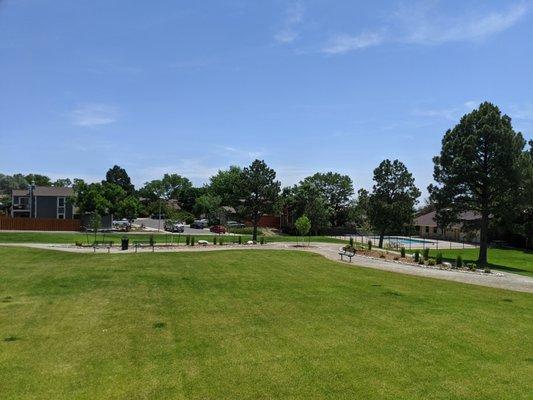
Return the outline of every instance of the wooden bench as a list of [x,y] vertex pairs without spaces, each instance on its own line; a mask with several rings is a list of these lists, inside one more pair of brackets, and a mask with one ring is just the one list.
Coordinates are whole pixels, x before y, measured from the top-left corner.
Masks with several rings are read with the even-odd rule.
[[137,252],[138,248],[148,247],[152,247],[152,251],[154,251],[155,240],[154,242],[146,241],[135,241],[134,240],[133,245],[135,249],[135,252]]
[[343,261],[343,257],[345,256],[349,258],[349,262],[351,262],[352,258],[355,254],[354,252],[344,250],[340,250],[338,254],[340,255],[341,259],[341,261]]

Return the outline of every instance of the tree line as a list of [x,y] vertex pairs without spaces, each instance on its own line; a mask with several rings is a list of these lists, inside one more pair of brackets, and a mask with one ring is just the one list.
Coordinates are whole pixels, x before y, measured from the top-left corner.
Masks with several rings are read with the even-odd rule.
[[[330,227],[350,226],[359,230],[376,232],[381,248],[385,235],[402,233],[412,224],[420,194],[412,175],[401,161],[385,159],[374,169],[372,190],[360,189],[355,196],[353,180],[348,176],[335,172],[317,173],[301,180],[298,184],[283,188],[276,178],[276,172],[262,160],[255,160],[247,167],[233,166],[219,171],[203,186],[195,187],[189,179],[178,174],[166,174],[160,179],[147,182],[140,188],[135,189],[125,169],[116,165],[109,169],[101,182],[87,183],[80,179],[61,179],[54,181],[44,175],[34,174],[0,175],[0,191],[26,187],[32,182],[40,186],[72,186],[76,192],[74,200],[81,213],[112,214],[118,218],[132,219],[161,211],[169,218],[189,221],[203,214],[214,221],[230,209],[237,219],[248,219],[253,225],[256,240],[258,221],[263,214],[272,213],[286,216],[286,228],[290,231],[299,217],[305,216],[311,233],[318,234]],[[459,123],[443,135],[441,153],[434,158],[434,183],[428,186],[430,197],[423,210],[435,210],[438,225],[442,229],[460,221],[462,212],[476,212],[480,216],[472,228],[480,229],[480,246],[479,265],[486,265],[489,236],[493,237],[514,235],[523,238],[526,246],[531,246],[533,231],[533,141],[526,142],[520,132],[514,131],[510,117],[503,115],[495,105],[485,102],[476,109],[462,117]]]

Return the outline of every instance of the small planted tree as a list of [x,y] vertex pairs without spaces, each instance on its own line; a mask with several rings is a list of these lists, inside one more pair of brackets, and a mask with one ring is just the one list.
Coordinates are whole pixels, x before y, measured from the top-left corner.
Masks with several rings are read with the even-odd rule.
[[195,246],[195,238],[193,235],[191,238],[191,242],[190,244],[191,246]]
[[405,258],[406,252],[406,251],[405,247],[402,247],[401,250],[401,257],[404,258]]
[[456,268],[462,268],[463,264],[462,256],[460,255],[458,255],[456,259],[456,263],[455,264]]
[[91,228],[94,233],[94,242],[96,242],[98,230],[100,229],[102,225],[101,216],[96,212],[94,212],[91,216],[89,222],[89,224]]
[[425,248],[423,251],[423,257],[425,261],[426,259],[426,262],[429,258],[429,253],[430,249],[429,248]]
[[438,254],[437,252],[436,259],[436,264],[440,265],[441,263],[442,265],[443,260],[443,256],[441,252],[439,252]]
[[414,254],[414,261],[418,263],[420,259],[420,254],[419,250],[416,250]]
[[373,240],[368,240],[367,245],[368,250],[371,251],[372,249],[372,244],[373,246],[372,241]]
[[310,231],[311,227],[311,222],[307,216],[305,215],[300,216],[295,222],[295,227],[298,232],[298,234],[302,237],[302,241],[303,241],[303,237],[307,235]]
[[186,238],[186,245],[188,246],[190,245],[190,241],[191,239],[190,235],[187,235]]

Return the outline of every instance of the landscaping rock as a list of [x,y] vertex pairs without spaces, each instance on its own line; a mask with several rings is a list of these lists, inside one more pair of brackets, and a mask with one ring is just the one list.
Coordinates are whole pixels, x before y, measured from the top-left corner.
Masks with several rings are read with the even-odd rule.
[[450,269],[452,268],[452,264],[448,262],[443,262],[442,265],[445,268],[450,268]]

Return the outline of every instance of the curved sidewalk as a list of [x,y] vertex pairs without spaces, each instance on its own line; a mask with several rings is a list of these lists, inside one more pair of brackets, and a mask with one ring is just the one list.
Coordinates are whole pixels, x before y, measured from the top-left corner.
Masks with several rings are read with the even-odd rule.
[[[492,274],[476,273],[453,270],[443,270],[435,268],[427,268],[366,257],[358,255],[354,256],[351,263],[341,261],[338,255],[340,244],[322,243],[314,243],[309,247],[295,247],[295,243],[272,243],[262,246],[214,246],[210,245],[205,247],[201,246],[189,247],[184,246],[168,248],[156,248],[154,252],[191,252],[239,250],[243,251],[264,250],[286,250],[310,252],[322,255],[330,260],[343,263],[347,266],[356,267],[364,267],[405,274],[452,281],[515,291],[533,293],[533,278],[526,276],[500,271]],[[91,248],[80,248],[70,245],[26,243],[14,243],[4,244],[0,243],[0,247],[24,247],[90,254],[95,251]],[[113,248],[109,251],[113,254],[135,254],[133,250],[121,251],[117,248]],[[138,253],[151,253],[152,249],[143,249]],[[108,250],[97,250],[97,253],[107,253]]]

